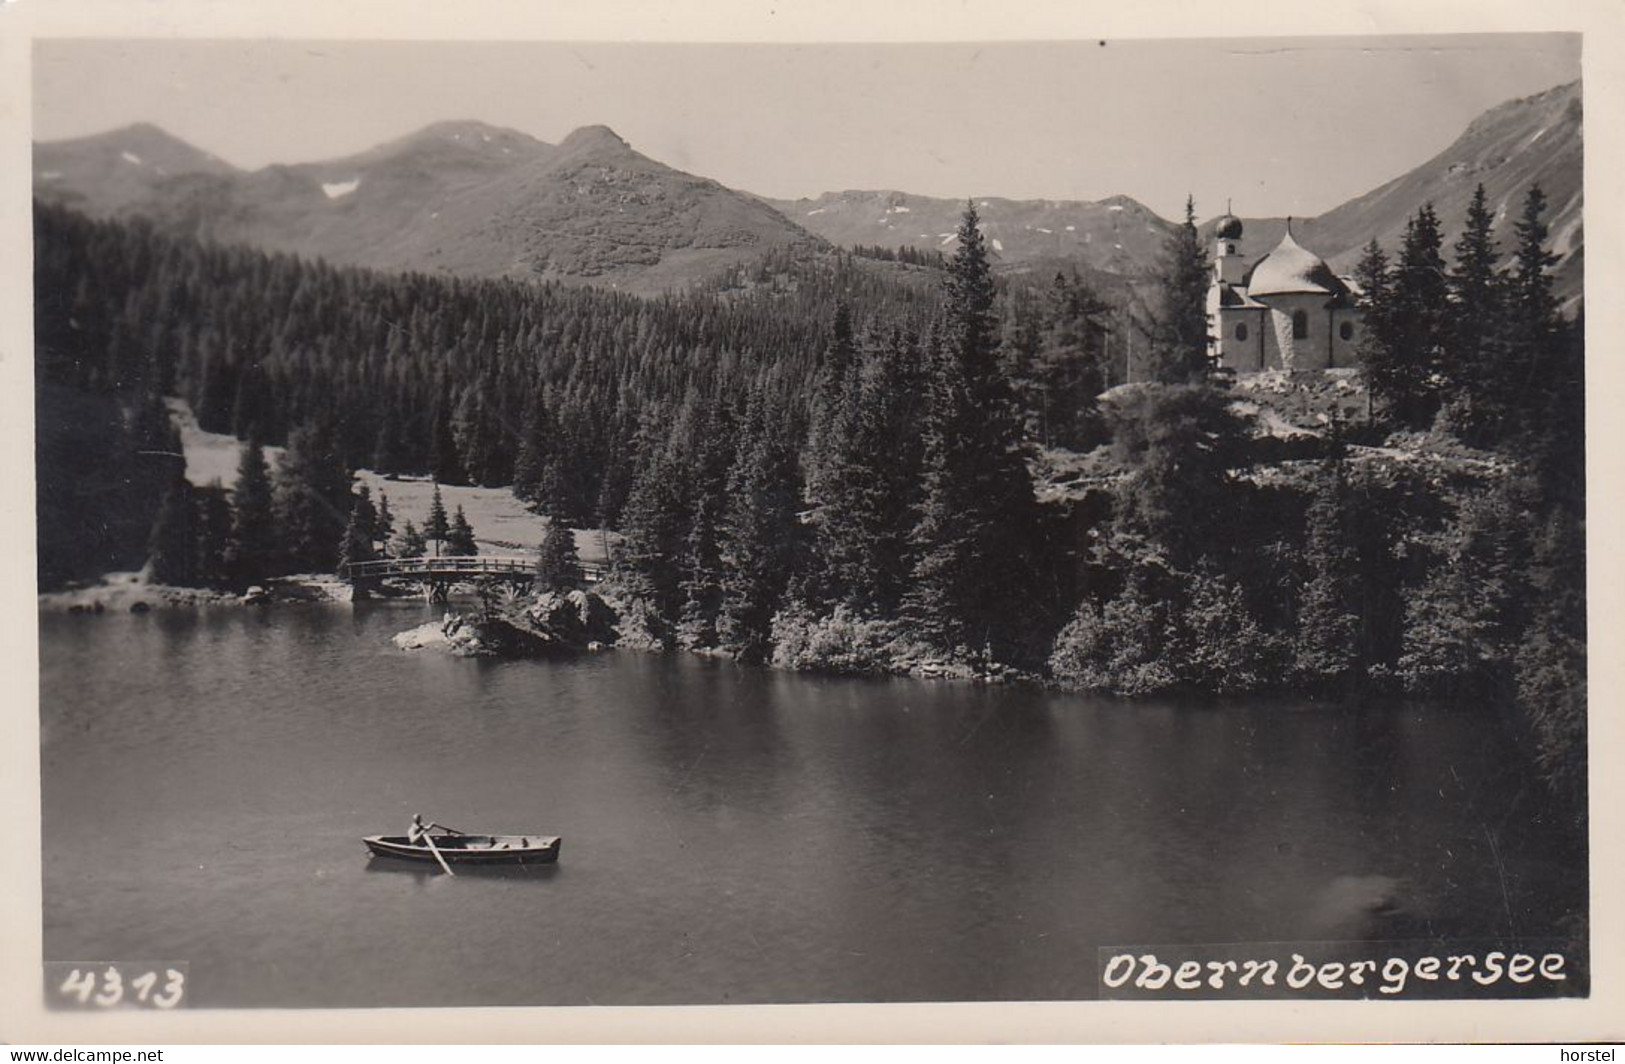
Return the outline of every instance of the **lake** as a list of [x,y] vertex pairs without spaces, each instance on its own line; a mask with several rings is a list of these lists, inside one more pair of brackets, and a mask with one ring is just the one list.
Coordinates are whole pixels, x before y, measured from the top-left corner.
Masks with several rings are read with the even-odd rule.
[[[194,1007],[724,1003],[1095,998],[1100,946],[1563,935],[1586,906],[1586,856],[1572,826],[1546,809],[1543,791],[1494,714],[1401,705],[1353,710],[1262,699],[1217,706],[1121,702],[1020,687],[815,677],[694,658],[607,651],[564,662],[487,662],[395,650],[389,637],[437,614],[416,602],[92,616],[41,614],[45,959],[187,961]],[[403,833],[413,812],[474,832],[562,834],[558,866],[444,874],[367,856],[362,835]]]

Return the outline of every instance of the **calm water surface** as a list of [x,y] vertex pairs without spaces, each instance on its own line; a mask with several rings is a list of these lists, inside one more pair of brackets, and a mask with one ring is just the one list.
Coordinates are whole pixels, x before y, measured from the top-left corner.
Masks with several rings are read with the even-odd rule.
[[[1093,998],[1100,945],[1556,934],[1585,902],[1585,855],[1550,814],[1502,731],[1487,716],[1400,708],[1333,711],[1272,702],[1208,708],[1110,702],[1023,689],[809,677],[684,658],[609,652],[569,662],[476,662],[395,651],[388,637],[428,617],[420,605],[372,605],[92,617],[42,615],[45,950],[47,960],[186,960],[194,1006],[498,1005]],[[413,811],[473,831],[562,834],[563,860],[554,868],[441,875],[367,857],[361,835],[403,832]]]

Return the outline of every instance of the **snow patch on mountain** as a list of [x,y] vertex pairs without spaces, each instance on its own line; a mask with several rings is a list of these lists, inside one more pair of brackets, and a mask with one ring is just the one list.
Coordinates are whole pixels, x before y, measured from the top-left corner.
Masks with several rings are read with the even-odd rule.
[[140,156],[130,151],[121,151],[121,158],[128,163],[135,165],[142,165],[142,160]]
[[322,183],[323,193],[330,199],[337,199],[352,193],[359,187],[360,177],[348,181],[328,183]]

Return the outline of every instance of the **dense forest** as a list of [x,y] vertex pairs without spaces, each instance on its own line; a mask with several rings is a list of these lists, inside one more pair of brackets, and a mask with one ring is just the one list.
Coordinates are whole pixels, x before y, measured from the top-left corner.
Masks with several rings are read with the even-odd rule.
[[[1309,451],[1284,460],[1209,363],[1203,302],[1210,268],[1189,209],[1156,279],[1155,303],[1132,317],[1071,275],[1037,287],[996,284],[974,209],[967,208],[954,255],[938,265],[848,255],[768,259],[689,294],[646,300],[590,290],[372,273],[166,238],[146,226],[97,223],[58,209],[35,210],[41,586],[145,560],[179,580],[235,584],[404,548],[350,479],[356,468],[505,487],[561,523],[617,528],[623,537],[606,590],[653,642],[792,667],[886,672],[934,660],[988,675],[1011,671],[1116,694],[1288,690],[1337,699],[1388,690],[1508,708],[1529,731],[1549,779],[1572,794],[1583,785],[1585,699],[1583,325],[1560,319],[1551,292],[1543,198],[1533,189],[1513,230],[1508,268],[1482,197],[1450,249],[1430,206],[1418,210],[1399,249],[1368,248],[1359,268],[1369,418],[1322,424]],[[245,439],[241,477],[229,490],[186,486],[162,397],[187,398],[204,428]],[[1098,456],[1110,474],[1084,490],[1039,492],[1040,457],[1062,450]],[[1110,351],[1131,339],[1144,354],[1136,383],[1121,387]],[[288,448],[274,471],[261,447]]]

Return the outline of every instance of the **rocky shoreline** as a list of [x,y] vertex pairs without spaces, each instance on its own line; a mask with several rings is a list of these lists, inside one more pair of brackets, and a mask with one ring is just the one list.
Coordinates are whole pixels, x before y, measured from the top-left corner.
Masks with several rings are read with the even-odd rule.
[[173,586],[148,581],[140,572],[109,573],[95,584],[38,594],[38,604],[41,611],[79,614],[144,613],[152,610],[189,609],[278,604],[340,602],[352,601],[351,586],[338,577],[319,574],[296,575],[250,589],[244,594],[219,589]]
[[[460,657],[511,659],[567,656],[610,649],[660,653],[689,653],[717,659],[732,658],[723,650],[682,647],[636,602],[629,604],[588,591],[577,590],[566,593],[546,592],[518,602],[497,613],[448,611],[440,620],[427,622],[393,636],[394,645],[405,651],[437,651]],[[336,576],[313,574],[290,576],[242,594],[222,590],[172,586],[148,582],[140,572],[107,573],[97,584],[39,594],[40,611],[94,615],[170,610],[354,602],[352,586]],[[1042,679],[1001,665],[988,667],[955,658],[917,652],[892,655],[861,668],[844,668],[830,664],[770,664],[787,670],[990,683],[1024,682],[1043,683]]]
[[[611,648],[652,653],[683,653],[731,661],[734,655],[720,649],[683,646],[636,601],[629,603],[578,589],[567,593],[547,592],[502,609],[461,613],[448,610],[441,620],[425,623],[393,636],[394,645],[406,651],[434,650],[455,656],[506,659],[567,656]],[[776,659],[766,664],[789,671],[987,683],[1043,683],[1043,678],[997,663],[932,652],[905,641],[855,667],[830,658],[793,662]]]

